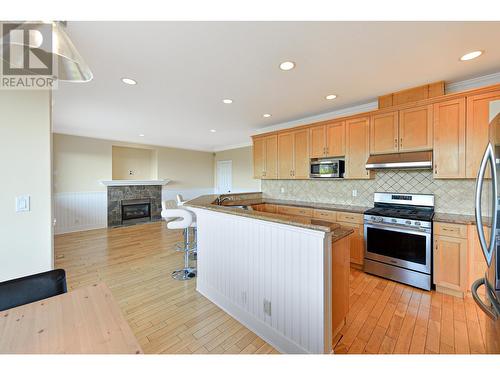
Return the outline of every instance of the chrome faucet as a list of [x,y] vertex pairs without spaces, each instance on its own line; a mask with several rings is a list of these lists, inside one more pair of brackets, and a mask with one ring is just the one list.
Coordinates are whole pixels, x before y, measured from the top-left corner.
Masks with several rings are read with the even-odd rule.
[[226,197],[228,196],[221,198],[221,196],[220,196],[216,198],[215,203],[218,205],[222,205],[223,202],[227,200],[232,200],[231,197]]

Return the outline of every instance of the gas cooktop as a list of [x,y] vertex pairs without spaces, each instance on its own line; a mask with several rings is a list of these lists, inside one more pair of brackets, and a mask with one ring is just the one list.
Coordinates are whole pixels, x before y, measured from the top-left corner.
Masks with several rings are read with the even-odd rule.
[[365,211],[365,215],[380,216],[397,218],[408,219],[423,221],[431,221],[435,212],[432,208],[424,207],[421,208],[412,206],[410,207],[404,206],[396,207],[387,205],[389,206],[377,206],[369,210]]

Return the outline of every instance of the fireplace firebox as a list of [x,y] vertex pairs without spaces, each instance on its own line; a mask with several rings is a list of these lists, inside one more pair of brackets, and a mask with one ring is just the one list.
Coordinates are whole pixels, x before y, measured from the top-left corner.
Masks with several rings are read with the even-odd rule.
[[121,201],[122,220],[122,224],[137,222],[147,221],[151,221],[151,201],[148,199],[137,199],[133,200],[125,200]]

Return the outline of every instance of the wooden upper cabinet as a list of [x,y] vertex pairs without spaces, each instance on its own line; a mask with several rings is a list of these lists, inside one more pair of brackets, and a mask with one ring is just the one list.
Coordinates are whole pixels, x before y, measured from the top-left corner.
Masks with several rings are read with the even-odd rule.
[[309,129],[304,129],[293,132],[294,142],[293,153],[294,157],[293,160],[294,164],[293,173],[293,178],[301,179],[305,179],[309,178],[310,167],[309,148]]
[[330,157],[343,156],[345,155],[345,121],[330,123],[326,125],[326,156]]
[[427,105],[401,110],[399,112],[399,151],[404,152],[428,150],[432,150],[433,134],[433,117],[432,115],[433,105]]
[[255,138],[253,142],[253,152],[254,174],[254,178],[261,179],[275,179],[278,177],[277,172],[277,135],[272,135],[263,137]]
[[293,142],[294,138],[292,132],[278,134],[278,179],[291,179],[293,175]]
[[370,127],[370,154],[382,154],[398,152],[399,146],[399,128],[398,111],[390,112],[371,116]]
[[467,138],[466,151],[466,178],[477,178],[479,167],[489,139],[489,102],[496,100],[500,100],[500,91],[496,91],[490,93],[471,96],[467,98],[467,110],[466,133]]
[[266,167],[263,179],[278,179],[278,139],[277,135],[273,135],[265,137],[265,153],[266,151],[265,162]]
[[280,179],[309,178],[309,128],[300,130],[278,134],[278,178]]
[[347,120],[346,123],[346,178],[357,179],[368,179],[372,177],[372,173],[364,168],[369,155],[369,117],[361,117]]
[[254,174],[254,178],[259,179],[263,177],[265,172],[265,141],[264,136],[260,138],[255,138],[253,142],[253,158]]
[[309,133],[310,141],[310,158],[321,158],[326,156],[326,125],[320,125],[318,126],[314,126],[309,129],[310,135]]
[[434,104],[434,127],[433,134],[434,139],[433,143],[434,147],[433,155],[434,163],[434,178],[465,178],[466,172],[466,158],[465,154],[466,142],[466,102],[464,97],[460,99],[447,101]]
[[343,121],[327,123],[326,125],[320,125],[309,128],[309,138],[310,158],[336,157],[345,155],[345,122]]

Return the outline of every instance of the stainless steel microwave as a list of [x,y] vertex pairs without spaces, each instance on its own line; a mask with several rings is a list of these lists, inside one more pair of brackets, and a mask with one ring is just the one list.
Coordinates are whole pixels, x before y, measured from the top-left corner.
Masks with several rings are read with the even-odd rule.
[[343,178],[345,171],[345,161],[341,159],[334,159],[331,158],[327,159],[311,159],[310,164],[310,178]]

